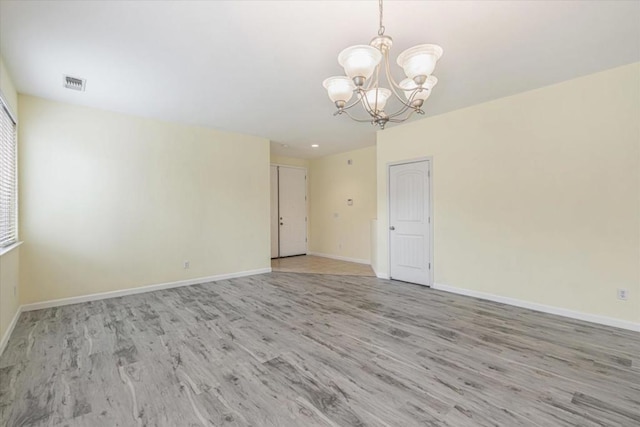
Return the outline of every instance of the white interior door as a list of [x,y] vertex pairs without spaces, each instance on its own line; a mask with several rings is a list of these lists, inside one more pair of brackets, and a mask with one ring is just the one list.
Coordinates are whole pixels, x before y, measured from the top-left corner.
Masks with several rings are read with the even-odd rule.
[[430,174],[428,161],[416,162],[389,166],[389,231],[390,253],[390,278],[425,285],[431,285],[430,222]]
[[282,257],[307,254],[307,229],[306,206],[306,170],[298,168],[294,168],[279,166],[278,169],[279,193],[279,256]]
[[272,165],[270,171],[270,181],[271,217],[270,225],[271,233],[271,258],[275,258],[279,257],[279,231],[278,198],[278,167]]

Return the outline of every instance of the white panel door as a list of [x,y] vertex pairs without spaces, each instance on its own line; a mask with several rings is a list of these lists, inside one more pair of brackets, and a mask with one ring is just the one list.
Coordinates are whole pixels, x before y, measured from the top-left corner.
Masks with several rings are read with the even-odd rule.
[[306,254],[307,250],[306,195],[306,170],[298,168],[292,168],[279,166],[279,227],[280,245],[279,256],[282,257]]
[[417,162],[389,166],[389,230],[390,252],[390,275],[392,279],[427,285],[431,285],[430,252],[430,190],[429,181],[430,177],[428,160]]
[[271,258],[275,258],[279,257],[279,226],[278,203],[278,166],[271,166],[270,173],[270,182],[271,218],[270,226],[271,234]]

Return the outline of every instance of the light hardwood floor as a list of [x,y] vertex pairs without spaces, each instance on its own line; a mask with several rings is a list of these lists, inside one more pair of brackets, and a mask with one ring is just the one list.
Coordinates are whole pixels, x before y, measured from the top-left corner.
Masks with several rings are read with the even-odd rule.
[[436,291],[415,285],[365,277],[273,273],[63,307],[23,313],[0,361],[0,424],[12,426],[370,426],[640,426],[640,334]]
[[272,270],[278,272],[308,273],[319,274],[344,275],[365,276],[374,277],[375,275],[370,265],[350,262],[311,255],[304,255],[291,257],[272,259],[271,262]]

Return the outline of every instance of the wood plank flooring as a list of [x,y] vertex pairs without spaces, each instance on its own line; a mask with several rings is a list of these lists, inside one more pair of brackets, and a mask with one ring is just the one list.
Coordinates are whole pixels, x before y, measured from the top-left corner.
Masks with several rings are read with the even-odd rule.
[[348,275],[376,277],[370,265],[356,263],[310,255],[303,255],[290,257],[273,259],[271,261],[272,270],[278,272],[305,273],[339,275]]
[[0,362],[0,425],[17,426],[535,426],[640,426],[640,334],[431,290],[420,286],[366,277],[273,273],[25,313],[22,314]]

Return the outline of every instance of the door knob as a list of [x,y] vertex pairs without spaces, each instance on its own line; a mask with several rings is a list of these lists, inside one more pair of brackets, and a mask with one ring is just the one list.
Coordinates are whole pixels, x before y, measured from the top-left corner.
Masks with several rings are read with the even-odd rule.
[[281,226],[284,225],[282,222],[280,224]]
[[394,231],[395,229],[395,227],[394,226],[390,226],[389,229],[389,230]]

